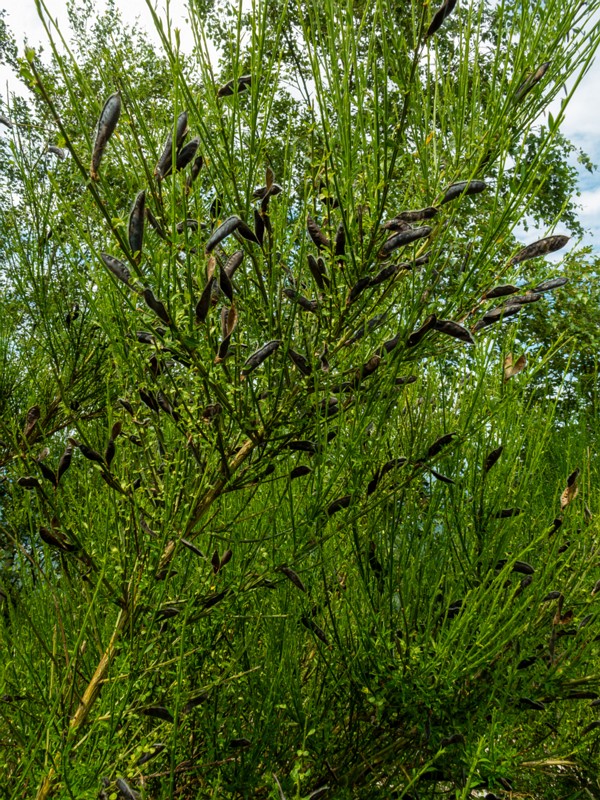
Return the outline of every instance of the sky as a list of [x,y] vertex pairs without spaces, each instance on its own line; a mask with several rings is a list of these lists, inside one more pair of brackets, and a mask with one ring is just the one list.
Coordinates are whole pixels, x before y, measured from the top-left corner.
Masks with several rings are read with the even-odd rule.
[[[598,86],[600,86],[600,59],[599,57],[580,85],[568,107],[562,130],[575,146],[584,150],[599,168],[593,175],[573,161],[579,171],[581,196],[579,200],[582,207],[580,218],[583,226],[589,231],[583,240],[583,244],[591,244],[600,255],[600,103],[597,99]],[[32,47],[45,42],[45,32],[39,19],[34,0],[0,0],[0,7],[7,11],[6,22],[15,35],[21,52],[25,38]],[[158,46],[159,40],[152,22],[146,0],[116,0],[126,24],[138,21]],[[181,45],[184,51],[191,52],[193,42],[190,27],[187,21],[186,0],[169,0],[168,7],[173,26],[180,29]],[[64,0],[45,0],[50,14],[65,28],[67,19]],[[9,89],[13,90],[17,88],[9,70],[0,65],[0,95],[5,99]],[[519,236],[526,244],[547,233],[530,228],[529,232],[521,231]],[[153,4],[162,18],[166,17],[166,0],[159,0]],[[102,0],[95,4],[100,10],[103,6]]]

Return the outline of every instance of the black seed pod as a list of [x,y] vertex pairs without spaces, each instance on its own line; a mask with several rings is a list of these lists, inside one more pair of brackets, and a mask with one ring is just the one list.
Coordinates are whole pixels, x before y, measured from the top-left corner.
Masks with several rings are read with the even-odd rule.
[[143,241],[145,210],[145,201],[146,195],[145,191],[141,191],[137,196],[130,213],[128,230],[129,246],[136,263],[139,263],[141,256]]
[[312,217],[308,214],[307,221],[307,228],[309,235],[313,242],[319,249],[324,248],[331,248],[331,242]]
[[433,229],[428,226],[423,226],[418,228],[400,232],[395,234],[387,239],[378,253],[378,259],[386,258],[395,250],[412,242],[430,235]]
[[318,302],[315,300],[310,300],[301,295],[294,289],[288,287],[283,289],[283,294],[291,300],[297,303],[303,310],[315,313],[318,308]]
[[193,183],[197,177],[203,165],[203,156],[199,156],[195,158],[193,164],[189,174],[186,179],[185,191],[187,196],[190,191]]
[[436,33],[440,28],[445,20],[453,11],[456,5],[456,0],[446,0],[436,13],[431,23],[430,24],[425,37],[428,38]]
[[164,305],[162,302],[156,299],[151,289],[147,288],[143,291],[144,299],[149,308],[167,325],[171,324],[170,318]]
[[240,225],[242,221],[238,216],[230,216],[216,229],[210,237],[205,246],[205,252],[209,253],[222,241],[228,236],[232,234]]
[[421,327],[411,333],[408,338],[407,343],[407,347],[414,347],[422,340],[426,333],[430,331],[434,326],[437,320],[436,315],[429,315],[426,319]]
[[62,476],[69,468],[71,463],[73,448],[71,445],[68,445],[65,450],[59,461],[57,472],[57,478],[56,482],[57,486]]
[[506,285],[500,285],[493,288],[487,292],[483,295],[483,299],[492,299],[509,295],[516,293],[518,291],[518,287],[508,284]]
[[470,344],[476,344],[470,333],[466,328],[459,324],[450,320],[436,320],[433,325],[434,329],[449,336],[459,339]]
[[205,287],[199,301],[198,302],[195,310],[196,322],[200,324],[205,322],[210,308],[212,291],[215,279],[211,277]]
[[130,285],[131,274],[127,266],[122,262],[112,256],[105,253],[101,253],[101,257],[104,263],[113,275],[127,285]]
[[550,61],[544,63],[532,74],[528,76],[518,88],[515,93],[515,101],[520,102],[535,86],[543,77],[551,63]]
[[464,181],[453,184],[447,189],[441,202],[443,204],[462,196],[466,196],[478,194],[486,190],[488,185],[483,181],[479,180],[472,180],[470,181]]
[[558,250],[564,247],[568,242],[570,237],[562,235],[557,235],[544,238],[522,248],[510,261],[511,264],[516,264],[528,260],[539,257]]
[[500,446],[491,452],[486,457],[483,468],[485,474],[493,467],[500,457],[503,451],[503,446]]
[[310,376],[312,372],[311,367],[307,360],[304,356],[289,348],[288,353],[289,357],[302,374],[306,376]]
[[281,340],[273,340],[268,342],[256,351],[247,359],[241,371],[242,378],[246,376],[263,363],[266,359],[269,356],[278,349],[281,344]]
[[[164,145],[163,151],[155,168],[154,175],[160,179],[167,177],[172,172],[173,148],[173,135],[170,133]],[[178,116],[175,128],[175,146],[176,152],[179,150],[188,131],[188,116],[186,110]]]
[[104,106],[99,119],[95,141],[91,160],[90,175],[93,181],[99,179],[98,171],[105,148],[117,125],[121,111],[121,101],[120,94],[117,92],[109,97]]
[[568,283],[568,278],[554,278],[543,282],[537,285],[532,291],[539,294],[559,288]]
[[331,503],[330,503],[326,510],[327,515],[330,516],[339,511],[346,508],[350,505],[352,499],[352,495],[347,495],[336,499]]
[[194,138],[179,150],[176,159],[176,170],[184,169],[192,160],[195,156],[199,145],[199,138]]
[[321,259],[317,260],[312,254],[308,254],[307,259],[309,268],[315,282],[320,290],[324,292],[325,284],[329,285],[329,280],[327,276],[324,263]]
[[303,592],[307,591],[305,586],[297,574],[290,568],[284,565],[284,566],[279,567],[279,571],[287,577],[297,588]]

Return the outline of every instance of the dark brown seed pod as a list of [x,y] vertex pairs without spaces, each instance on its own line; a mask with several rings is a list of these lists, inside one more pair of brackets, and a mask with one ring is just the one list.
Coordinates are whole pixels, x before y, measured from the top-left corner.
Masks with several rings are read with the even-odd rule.
[[553,278],[555,279],[550,279],[543,282],[534,287],[532,291],[537,294],[541,294],[561,287],[568,283],[568,278]]
[[464,181],[455,183],[448,187],[441,201],[441,205],[463,196],[469,196],[481,193],[487,189],[487,184],[481,180],[473,180],[469,181]]
[[313,471],[307,466],[299,466],[291,470],[290,475],[290,480],[293,480],[297,478],[305,476],[311,473]]
[[485,313],[483,317],[477,322],[473,328],[474,331],[476,331],[509,317],[516,315],[521,311],[522,306],[518,304],[511,305],[499,306],[492,309]]
[[437,320],[436,316],[432,314],[427,317],[422,326],[410,334],[407,341],[407,347],[413,347],[420,343],[426,333],[432,330]]
[[96,136],[92,154],[90,173],[90,177],[95,181],[99,179],[98,171],[103,154],[107,144],[115,129],[119,119],[121,111],[121,102],[120,93],[118,92],[109,97],[105,103],[98,122]]
[[406,267],[402,264],[392,264],[380,270],[374,277],[370,279],[369,286],[374,287],[388,280],[392,277],[396,275]]
[[199,138],[194,138],[180,149],[176,158],[176,170],[182,170],[190,163],[195,156],[199,145]]
[[386,228],[392,222],[396,221],[396,220],[408,223],[431,219],[436,216],[439,210],[438,208],[432,206],[421,209],[404,211],[397,214],[393,220],[382,227]]
[[45,527],[39,526],[39,532],[40,538],[47,544],[63,551],[64,552],[73,552],[77,550],[77,546],[71,542],[69,542],[65,535],[59,531],[55,529],[52,532]]
[[288,287],[283,289],[283,294],[291,300],[295,302],[304,310],[309,312],[316,313],[318,306],[318,302],[315,300],[310,300],[306,298],[294,289]]
[[142,389],[139,389],[138,392],[140,398],[145,405],[153,411],[159,414],[159,406],[153,394]]
[[26,417],[26,423],[24,428],[23,435],[26,439],[30,436],[37,424],[41,414],[41,410],[39,405],[34,405],[28,409]]
[[516,669],[519,670],[527,669],[528,668],[537,662],[538,658],[537,656],[532,656],[523,659],[518,662]]
[[535,86],[544,76],[551,63],[552,62],[548,61],[539,66],[534,73],[530,75],[520,84],[515,93],[515,101],[520,102]]
[[195,313],[196,322],[199,324],[204,323],[207,317],[211,304],[211,299],[213,287],[215,281],[214,277],[211,277],[206,285],[200,298],[196,306]]
[[68,445],[65,450],[59,461],[57,471],[57,475],[56,484],[58,485],[62,476],[69,468],[71,463],[73,448],[71,445]]
[[252,354],[245,362],[241,371],[241,376],[245,377],[264,362],[270,355],[278,349],[281,344],[281,340],[273,340],[268,342]]
[[442,333],[470,344],[475,344],[475,342],[469,331],[461,325],[451,320],[436,320],[433,326],[434,329]]
[[299,577],[292,569],[287,566],[283,565],[277,569],[284,575],[301,591],[306,593],[307,589]]
[[128,268],[124,263],[110,255],[105,253],[101,253],[101,257],[105,265],[113,275],[129,287],[131,278],[131,274]]
[[562,593],[559,591],[551,591],[539,602],[543,603],[548,602],[555,600],[557,600],[563,597]]
[[600,720],[597,720],[590,723],[582,730],[580,735],[583,737],[584,736],[596,729],[600,728]]
[[402,232],[407,231],[412,229],[410,224],[407,222],[397,218],[395,218],[388,221],[381,226],[385,230],[389,230],[395,232]]
[[219,571],[220,567],[220,559],[219,554],[217,550],[215,550],[212,556],[211,560],[211,564],[213,569],[213,573],[216,575]]
[[540,257],[556,251],[564,247],[571,238],[563,235],[555,235],[537,241],[520,249],[515,256],[512,257],[509,264],[517,264],[527,260]]
[[166,396],[163,392],[159,390],[156,394],[156,399],[161,409],[171,416],[175,421],[178,421],[180,417],[177,411],[176,412]]
[[515,304],[522,305],[539,301],[541,299],[541,295],[533,292],[529,292],[524,295],[516,295],[511,297],[507,304]]
[[56,473],[52,470],[45,464],[41,462],[37,462],[44,478],[47,480],[56,488],[58,484],[57,483]]
[[121,406],[133,417],[135,416],[133,407],[129,401],[123,398],[119,398],[118,401]]
[[329,286],[329,279],[326,272],[324,263],[321,259],[317,260],[311,253],[307,257],[309,269],[317,286],[321,291],[325,291],[325,285]]
[[493,288],[487,292],[483,295],[483,299],[493,299],[509,295],[514,294],[518,291],[518,287],[510,284],[500,285]]
[[262,247],[264,239],[265,225],[263,217],[260,211],[255,208],[253,212],[254,216],[254,232],[259,245]]
[[116,781],[116,785],[118,790],[121,797],[125,798],[125,800],[139,800],[140,796],[138,793],[131,789],[127,782],[122,778],[118,778]]
[[229,278],[233,278],[235,272],[243,261],[244,255],[244,250],[238,250],[229,258],[225,264],[224,269]]
[[219,264],[219,286],[221,290],[229,300],[231,302],[233,302],[233,286],[229,277],[222,266]]
[[338,498],[328,505],[326,512],[328,516],[330,516],[339,511],[343,509],[348,508],[352,500],[352,495],[345,495],[345,496]]
[[82,443],[78,443],[78,447],[83,456],[87,459],[95,462],[100,464],[104,464],[104,460],[101,455],[101,454],[86,445]]
[[145,210],[147,220],[151,226],[163,240],[168,241],[168,238],[163,228],[150,209],[147,206]]
[[302,616],[300,621],[307,629],[315,634],[325,645],[329,646],[329,641],[326,636],[324,632],[311,618],[306,616]]
[[378,253],[378,258],[382,259],[387,257],[395,250],[412,242],[430,235],[433,229],[428,226],[423,226],[418,228],[400,232],[388,238],[381,248]]
[[533,710],[538,710],[542,711],[546,710],[546,706],[540,701],[536,701],[525,697],[519,698],[519,706]]
[[438,10],[429,26],[426,34],[426,38],[429,38],[439,30],[446,19],[453,11],[456,5],[456,0],[446,0]]
[[366,378],[373,374],[378,369],[381,364],[382,358],[379,354],[374,354],[365,364],[356,371],[353,384],[356,387]]
[[143,715],[163,720],[172,723],[174,722],[174,718],[170,712],[166,707],[158,705],[153,706],[149,706],[139,710],[139,713]]
[[396,378],[395,385],[405,385],[413,383],[417,381],[417,376],[411,375],[407,376],[404,376]]
[[47,152],[55,156],[61,160],[61,161],[65,159],[66,155],[64,149],[54,145],[48,145]]
[[222,97],[233,95],[236,87],[238,93],[247,90],[250,86],[252,82],[252,74],[248,74],[239,77],[238,79],[232,79],[222,86],[218,91],[217,96]]
[[237,229],[238,234],[244,238],[244,239],[260,246],[261,244],[256,235],[254,231],[242,220],[240,220]]
[[185,230],[190,230],[194,232],[198,232],[199,226],[198,221],[194,219],[185,219],[176,224],[176,230],[179,235],[180,234],[184,233]]
[[378,327],[386,318],[387,314],[385,313],[377,315],[361,325],[352,335],[349,339],[344,342],[344,346],[349,346],[357,342],[364,336],[366,332],[370,332]]
[[41,484],[37,478],[30,476],[24,476],[17,479],[17,484],[21,487],[26,489],[30,489],[39,488]]
[[494,516],[495,518],[500,519],[510,518],[521,514],[523,509],[514,507],[516,508],[511,508],[503,509],[495,513]]
[[446,484],[455,485],[455,481],[452,479],[440,473],[433,469],[430,469],[431,474],[438,480]]
[[215,359],[215,363],[219,363],[225,358],[227,354],[232,333],[238,322],[237,311],[233,303],[230,308],[224,307],[221,312],[221,326],[223,339],[216,358]]
[[156,341],[154,337],[151,333],[144,331],[136,331],[136,338],[139,343],[150,345],[155,345]]
[[168,313],[163,303],[156,299],[151,289],[147,288],[142,293],[145,301],[148,306],[166,325],[170,325],[171,323]]
[[319,249],[324,248],[330,249],[331,243],[327,236],[323,232],[319,226],[309,214],[307,220],[307,228],[309,235],[313,242]]
[[525,562],[521,561],[515,561],[512,567],[512,571],[515,572],[526,575],[532,575],[535,573],[535,569],[529,564]]
[[111,437],[108,442],[106,449],[104,458],[109,469],[113,459],[116,452],[115,440]]
[[457,432],[451,432],[440,437],[430,446],[426,454],[425,459],[430,459],[434,457],[445,447],[450,444],[457,435]]
[[[161,179],[166,177],[172,172],[173,150],[173,135],[170,133],[164,145],[163,151],[155,168],[154,173],[155,177]],[[185,110],[179,114],[174,130],[175,138],[175,151],[177,152],[180,148],[188,131],[188,115]]]
[[306,452],[312,454],[317,453],[317,446],[312,442],[308,440],[296,440],[288,442],[287,448],[293,451]]
[[231,549],[227,549],[223,554],[221,557],[220,562],[220,568],[222,569],[231,559],[233,554]]
[[229,745],[230,749],[237,749],[250,747],[252,744],[250,740],[244,737],[236,738],[230,740]]
[[132,207],[129,218],[128,232],[129,246],[132,254],[137,264],[141,258],[143,240],[145,213],[145,203],[146,195],[145,191],[141,191],[137,196]]
[[306,376],[310,376],[312,372],[312,368],[307,360],[304,356],[289,348],[288,353],[289,357],[302,374]]
[[13,127],[13,123],[4,115],[0,114],[0,124],[4,125],[10,129]]
[[351,288],[346,301],[346,306],[350,305],[356,301],[365,289],[371,286],[371,278],[367,277],[363,277]]
[[484,473],[487,473],[496,463],[500,457],[503,451],[503,446],[499,446],[499,447],[490,452],[485,459],[483,467]]
[[185,191],[186,195],[189,195],[191,188],[201,169],[203,165],[203,156],[199,156],[194,159],[190,173],[186,178]]
[[183,709],[183,713],[187,714],[188,713],[198,706],[202,704],[207,700],[209,696],[209,692],[202,692],[198,694],[191,696],[186,704]]
[[157,756],[166,748],[166,744],[162,743],[158,743],[151,745],[152,749],[144,753],[138,758],[136,762],[136,766],[141,766]]
[[216,229],[210,237],[205,246],[205,252],[209,253],[221,242],[228,236],[238,229],[242,221],[238,216],[230,216]]
[[192,552],[196,555],[200,557],[204,558],[204,553],[192,543],[185,539],[181,539],[180,541],[182,545]]
[[202,411],[201,415],[204,422],[209,423],[213,421],[218,415],[222,413],[222,406],[218,403],[207,405]]

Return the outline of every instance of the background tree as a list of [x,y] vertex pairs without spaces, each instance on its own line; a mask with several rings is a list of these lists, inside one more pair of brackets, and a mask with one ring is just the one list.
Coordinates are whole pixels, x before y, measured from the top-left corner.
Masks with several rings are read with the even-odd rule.
[[[558,208],[545,179],[565,144],[556,118],[540,131],[538,117],[568,77],[581,78],[597,48],[596,5],[551,2],[468,8],[313,2],[302,9],[267,2],[214,15],[209,4],[190,11],[198,48],[190,60],[179,55],[177,33],[155,18],[166,55],[159,61],[142,35],[93,16],[89,5],[72,13],[72,49],[49,25],[46,61],[30,50],[18,65],[36,99],[9,108],[10,154],[1,177],[12,193],[2,208],[5,309],[2,331],[3,574],[2,755],[4,796],[241,797],[468,797],[474,789],[560,797],[597,792],[597,695],[597,529],[590,497],[598,469],[582,417],[554,425],[558,380],[554,334],[525,371],[521,356],[530,309],[560,309],[562,268],[544,258],[567,243],[557,235],[522,249],[512,235],[526,211],[552,228]],[[207,34],[222,48],[223,61],[215,68]]]

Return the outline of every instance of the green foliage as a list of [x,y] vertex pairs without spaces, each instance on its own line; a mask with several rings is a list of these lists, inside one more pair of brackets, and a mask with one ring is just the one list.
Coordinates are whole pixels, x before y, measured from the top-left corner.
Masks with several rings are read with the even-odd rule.
[[[557,265],[546,258],[565,241],[554,238],[525,253],[512,235],[526,213],[552,230],[560,214],[578,232],[569,199],[574,184],[557,120],[541,131],[538,116],[568,78],[581,79],[598,45],[597,2],[457,7],[436,31],[436,10],[425,4],[315,2],[299,6],[275,2],[223,8],[205,2],[189,12],[197,47],[190,59],[178,54],[178,34],[153,14],[165,54],[158,57],[143,35],[114,24],[115,8],[98,19],[90,2],[71,10],[72,44],[47,22],[49,56],[29,53],[19,64],[33,99],[11,106],[10,157],[1,168],[4,314],[0,323],[1,592],[0,797],[119,797],[430,797],[515,792],[551,798],[598,795],[598,727],[594,725],[599,686],[597,525],[593,497],[599,469],[593,450],[598,424],[580,411],[590,378],[563,403],[584,356],[562,360],[578,338],[576,320],[586,298],[576,280],[578,255],[571,252]],[[518,316],[490,321],[490,312],[515,296],[485,297],[495,286],[513,283],[528,300],[539,282],[565,274],[571,283],[524,304]],[[176,161],[195,137],[199,149],[181,170]],[[130,212],[143,190],[146,213],[137,220]],[[400,211],[432,209],[404,224]],[[144,220],[141,253],[131,236]],[[517,357],[535,351],[525,370]],[[191,181],[196,155],[203,164]]]

